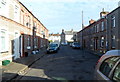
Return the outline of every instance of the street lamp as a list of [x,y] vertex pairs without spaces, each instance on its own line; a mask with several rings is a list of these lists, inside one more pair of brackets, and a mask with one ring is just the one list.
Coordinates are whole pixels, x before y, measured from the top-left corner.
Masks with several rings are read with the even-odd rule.
[[83,18],[83,10],[82,13],[82,48],[83,52],[82,57],[85,58],[85,54],[83,48],[84,48],[83,45],[84,45],[83,40],[83,31],[84,27]]
[[83,10],[82,12],[82,50],[84,48],[83,45],[83,31],[84,27],[83,20]]

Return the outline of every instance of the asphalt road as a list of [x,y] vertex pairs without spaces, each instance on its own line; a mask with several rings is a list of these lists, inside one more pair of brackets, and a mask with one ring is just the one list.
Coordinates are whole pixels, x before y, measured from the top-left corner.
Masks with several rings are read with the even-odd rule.
[[25,74],[21,75],[22,77],[19,79],[24,80],[52,80],[50,79],[55,80],[93,80],[94,72],[94,67],[96,63],[99,58],[100,57],[98,57],[94,55],[79,49],[72,49],[71,47],[67,46],[61,46],[60,51],[59,49],[58,53],[47,54],[42,58],[35,63],[29,68]]

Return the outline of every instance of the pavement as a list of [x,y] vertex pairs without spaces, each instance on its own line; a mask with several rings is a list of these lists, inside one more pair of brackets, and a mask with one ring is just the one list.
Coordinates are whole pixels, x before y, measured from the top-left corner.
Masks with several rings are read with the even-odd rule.
[[[40,51],[38,54],[32,54],[27,57],[20,58],[10,63],[9,65],[0,67],[1,69],[2,67],[2,82],[5,82],[9,80],[9,81],[15,78],[19,75],[24,74],[27,69],[34,63],[45,55],[45,50]],[[97,56],[101,56],[102,54],[90,51],[91,50],[84,50],[86,51]]]
[[100,57],[104,54],[103,53],[92,51],[93,50],[84,49],[84,51],[89,52],[87,53],[93,54],[99,57]]
[[40,51],[36,54],[32,54],[27,57],[20,58],[10,63],[9,65],[0,67],[1,69],[2,67],[2,82],[5,82],[9,80],[9,81],[13,79],[19,75],[24,73],[25,71],[26,70],[34,63],[45,55],[45,50],[41,50],[43,51]]

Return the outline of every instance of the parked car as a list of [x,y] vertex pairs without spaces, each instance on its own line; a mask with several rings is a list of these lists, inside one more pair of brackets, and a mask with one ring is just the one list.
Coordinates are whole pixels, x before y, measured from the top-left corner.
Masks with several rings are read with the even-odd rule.
[[58,45],[56,44],[50,44],[47,49],[47,53],[56,52],[58,51]]
[[72,48],[79,48],[80,50],[80,44],[76,42],[73,42],[72,44]]
[[59,47],[57,48],[60,49],[60,43],[58,42],[53,42],[49,44],[54,44]]
[[66,42],[65,43],[61,43],[61,45],[66,46],[69,44]]
[[107,52],[106,52],[98,61],[96,65],[94,78],[96,79],[94,80],[106,80],[108,82],[120,82],[120,50],[111,50]]
[[72,47],[72,43],[68,44],[71,46],[69,47]]
[[58,50],[60,49],[60,45],[58,44],[54,44],[56,45]]

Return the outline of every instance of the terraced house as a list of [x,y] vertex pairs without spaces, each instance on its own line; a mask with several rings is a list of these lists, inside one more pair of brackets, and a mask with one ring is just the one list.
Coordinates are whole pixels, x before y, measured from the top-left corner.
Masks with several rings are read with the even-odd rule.
[[107,15],[107,46],[108,50],[115,49],[120,49],[120,4],[119,7],[114,10]]
[[100,13],[100,19],[99,19],[96,21],[90,20],[90,24],[86,27],[85,27],[80,31],[77,33],[77,37],[78,43],[79,41],[83,48],[84,48],[95,51],[104,53],[109,50],[116,49],[120,49],[120,31],[119,33],[120,29],[120,7],[119,7],[117,8],[111,12],[110,13],[103,11]]
[[48,29],[32,14],[22,3],[17,0],[0,0],[0,57],[0,61],[6,60],[10,60],[10,61],[14,60],[18,58],[24,57],[30,55],[31,53],[35,53],[41,49],[42,48],[46,47],[48,43]]

